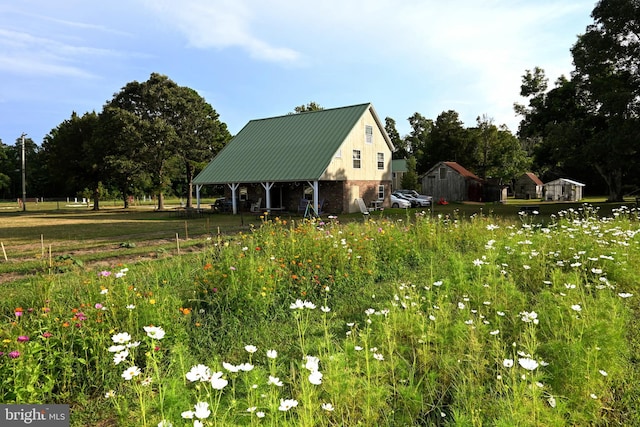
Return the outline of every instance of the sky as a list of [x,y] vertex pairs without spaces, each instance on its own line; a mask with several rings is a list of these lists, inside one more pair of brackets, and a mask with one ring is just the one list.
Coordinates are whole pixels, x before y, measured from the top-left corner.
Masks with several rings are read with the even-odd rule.
[[325,0],[318,2],[283,0],[112,0],[103,3],[84,0],[23,0],[0,2],[0,141],[12,146],[22,133],[37,143],[73,113],[98,112],[130,81],[145,82],[153,72],[164,74],[179,85],[194,89],[214,108],[231,133],[236,135],[249,120],[288,114],[297,106],[315,102],[326,109],[371,102],[381,120],[393,118],[402,137],[410,132],[408,118],[416,112],[434,121],[442,111],[455,110],[466,127],[475,126],[476,118],[485,116],[516,133],[519,121],[513,110],[514,102],[527,103],[519,94],[522,75],[537,66],[544,69],[550,82],[573,71],[570,49],[589,24],[596,0]]

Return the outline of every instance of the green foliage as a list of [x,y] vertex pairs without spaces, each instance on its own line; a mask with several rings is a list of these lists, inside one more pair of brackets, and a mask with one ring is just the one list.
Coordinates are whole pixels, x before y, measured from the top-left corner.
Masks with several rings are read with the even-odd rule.
[[[204,240],[205,249],[200,253],[94,272],[80,270],[35,278],[14,293],[9,283],[0,310],[5,319],[0,328],[0,398],[4,402],[56,402],[73,404],[72,425],[84,425],[94,412],[105,423],[124,425],[156,425],[164,419],[176,424],[197,402],[207,402],[211,415],[202,421],[224,425],[252,425],[262,422],[284,425],[635,425],[638,415],[634,398],[640,394],[637,363],[638,335],[634,311],[638,309],[638,224],[636,211],[617,209],[614,218],[601,219],[591,208],[558,212],[550,223],[540,224],[534,216],[515,222],[479,215],[469,218],[417,216],[398,219],[371,218],[368,222],[341,224],[337,219],[290,222],[281,219],[267,220],[250,232]],[[193,382],[184,376],[198,364],[207,365],[214,380]],[[131,335],[126,355],[116,348],[117,334]]]

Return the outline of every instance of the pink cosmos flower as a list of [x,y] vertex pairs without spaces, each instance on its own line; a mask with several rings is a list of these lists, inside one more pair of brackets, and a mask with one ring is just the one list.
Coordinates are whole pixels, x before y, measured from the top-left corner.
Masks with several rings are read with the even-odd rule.
[[18,351],[13,351],[9,353],[8,354],[9,358],[14,359],[18,358],[20,356],[20,352]]
[[20,335],[22,336],[18,336],[17,341],[20,342],[25,342],[29,341],[29,337],[24,335]]

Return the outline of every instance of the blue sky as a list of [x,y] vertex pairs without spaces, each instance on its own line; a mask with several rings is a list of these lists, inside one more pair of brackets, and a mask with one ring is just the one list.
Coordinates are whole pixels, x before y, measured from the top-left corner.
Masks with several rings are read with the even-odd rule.
[[234,135],[250,120],[290,113],[295,107],[313,101],[326,108],[372,102],[380,118],[393,117],[402,136],[409,132],[408,118],[416,112],[434,120],[443,111],[455,109],[466,126],[473,126],[477,116],[486,115],[516,131],[518,119],[513,112],[513,102],[520,102],[519,87],[524,71],[540,65],[552,82],[562,74],[568,75],[572,69],[569,49],[590,22],[595,0],[332,0],[312,2],[285,0],[112,0],[103,3],[84,0],[25,0],[0,2],[0,140],[11,146],[23,131],[39,145],[46,134],[75,112],[99,111],[127,82],[147,80],[152,72],[164,74],[180,85],[193,88],[211,104]]

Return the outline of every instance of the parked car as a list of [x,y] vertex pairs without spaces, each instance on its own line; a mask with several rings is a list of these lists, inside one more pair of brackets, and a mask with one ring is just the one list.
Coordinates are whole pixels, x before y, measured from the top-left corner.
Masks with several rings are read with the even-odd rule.
[[405,200],[409,202],[410,203],[410,207],[414,208],[420,206],[420,204],[418,200],[412,197],[402,193],[400,193],[396,191],[392,193],[392,195],[399,199]]
[[409,200],[399,197],[395,194],[393,192],[390,196],[391,207],[394,208],[407,208],[411,207],[411,203]]
[[426,207],[431,206],[432,202],[432,196],[422,195],[417,192],[418,191],[412,190],[401,189],[395,191],[403,195],[403,196],[415,199],[420,207]]

